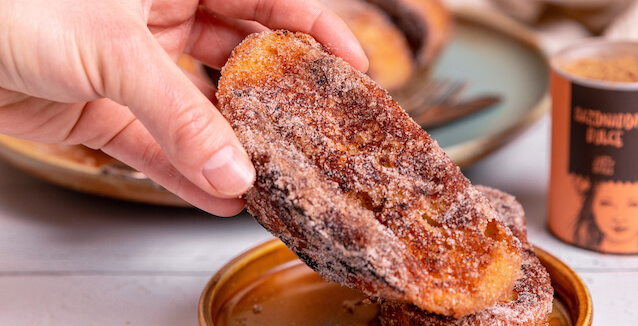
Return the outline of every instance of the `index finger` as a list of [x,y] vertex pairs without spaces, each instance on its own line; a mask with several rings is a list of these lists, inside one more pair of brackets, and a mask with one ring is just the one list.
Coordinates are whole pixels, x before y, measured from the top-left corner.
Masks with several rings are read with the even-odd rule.
[[334,54],[342,58],[358,70],[365,72],[368,67],[368,61],[357,39],[345,23],[339,16],[317,1],[311,0],[253,0],[233,1],[203,0],[204,6],[217,13],[226,16],[240,19],[253,20],[273,29],[284,29],[303,32],[311,35],[330,50]]

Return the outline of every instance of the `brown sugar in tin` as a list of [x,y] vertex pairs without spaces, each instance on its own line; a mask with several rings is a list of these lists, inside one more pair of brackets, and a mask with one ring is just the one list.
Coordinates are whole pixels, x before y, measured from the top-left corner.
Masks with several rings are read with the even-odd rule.
[[[343,325],[378,326],[378,305],[368,300],[360,293],[337,284],[325,281],[303,263],[277,239],[273,239],[242,254],[220,269],[209,282],[202,293],[199,306],[199,321],[201,326],[219,326],[296,325]],[[550,274],[555,291],[554,309],[548,321],[550,326],[590,326],[592,318],[592,302],[586,287],[578,276],[567,266],[559,260],[540,249],[536,249],[537,255]]]
[[552,132],[551,167],[548,214],[548,225],[551,232],[561,240],[580,247],[607,253],[638,254],[638,164],[638,71],[638,42],[612,41],[594,38],[568,48],[554,55],[551,60]]
[[564,69],[567,73],[584,78],[610,82],[629,83],[638,82],[638,54],[634,55],[624,55],[616,57],[604,58],[594,58],[586,57],[575,60],[574,62],[565,66]]

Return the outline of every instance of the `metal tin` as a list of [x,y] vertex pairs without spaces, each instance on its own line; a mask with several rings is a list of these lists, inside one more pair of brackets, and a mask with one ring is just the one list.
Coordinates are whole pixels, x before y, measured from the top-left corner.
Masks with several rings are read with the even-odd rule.
[[[224,326],[241,325],[245,326],[266,325],[327,325],[336,324],[359,325],[374,325],[379,308],[356,291],[322,280],[316,273],[306,266],[278,239],[273,239],[243,253],[224,266],[214,275],[205,288],[199,301],[199,322],[201,326]],[[537,248],[536,252],[539,258],[550,274],[555,291],[554,310],[551,317],[551,326],[589,326],[592,322],[592,302],[587,288],[575,272],[559,260],[546,252]]]
[[[614,82],[580,77],[566,68],[581,60],[618,60],[626,58],[634,61],[638,53],[638,43],[594,38],[569,47],[551,57],[552,131],[551,170],[548,209],[548,225],[551,232],[561,240],[577,246],[601,252],[632,254],[638,253],[638,165],[638,105],[638,82]],[[595,67],[594,72],[608,71],[609,67]],[[636,72],[628,69],[627,75]]]

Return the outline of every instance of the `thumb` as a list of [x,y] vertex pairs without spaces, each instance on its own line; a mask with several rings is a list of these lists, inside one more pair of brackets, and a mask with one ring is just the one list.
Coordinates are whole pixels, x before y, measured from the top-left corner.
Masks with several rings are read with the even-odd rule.
[[[175,168],[195,185],[215,196],[228,198],[239,196],[250,187],[255,177],[255,170],[229,124],[203,93],[192,83],[147,30],[139,29],[128,34],[126,43],[104,60],[103,85],[105,96],[128,107],[161,147],[166,157]],[[153,162],[144,162],[147,158],[140,152],[138,166],[150,166]]]

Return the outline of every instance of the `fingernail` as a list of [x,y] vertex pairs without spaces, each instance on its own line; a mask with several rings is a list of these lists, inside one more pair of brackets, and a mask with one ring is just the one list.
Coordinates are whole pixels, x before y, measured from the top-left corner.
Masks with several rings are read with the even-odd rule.
[[359,49],[355,50],[358,52],[358,57],[364,59],[361,61],[361,65],[358,69],[362,72],[365,73],[368,71],[369,67],[369,61],[367,56],[361,44],[358,44],[357,48]]
[[222,194],[230,196],[236,196],[240,195],[248,189],[254,181],[255,175],[255,171],[248,157],[238,149],[232,146],[226,146],[214,154],[203,166],[203,174],[208,181],[216,190]]

